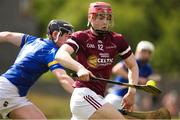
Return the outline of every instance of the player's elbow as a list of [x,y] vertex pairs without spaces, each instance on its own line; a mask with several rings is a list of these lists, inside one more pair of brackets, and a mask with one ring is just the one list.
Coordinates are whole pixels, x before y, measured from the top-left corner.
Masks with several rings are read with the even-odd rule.
[[59,82],[62,84],[68,84],[72,85],[74,82],[74,80],[66,74],[62,74],[64,75],[60,75],[58,78]]
[[64,57],[63,52],[60,51],[62,50],[58,50],[58,51],[55,56],[55,58],[59,63],[63,63],[64,61]]
[[69,57],[69,56],[68,52],[64,51],[63,51],[60,49],[59,49],[55,56],[55,58],[60,64],[64,65],[68,59]]

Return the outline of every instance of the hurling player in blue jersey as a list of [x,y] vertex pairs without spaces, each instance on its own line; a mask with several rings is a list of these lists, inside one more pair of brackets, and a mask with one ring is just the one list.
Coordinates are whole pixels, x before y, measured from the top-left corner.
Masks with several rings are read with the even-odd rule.
[[0,42],[8,42],[13,44],[21,48],[21,49],[14,63],[5,73],[0,76],[0,115],[4,118],[8,117],[12,119],[46,119],[45,115],[32,103],[26,98],[28,92],[31,87],[37,80],[41,75],[49,70],[55,75],[61,84],[64,88],[66,90],[71,93],[73,90],[73,86],[72,88],[73,80],[66,73],[64,69],[54,58],[55,55],[59,47],[66,41],[69,36],[73,31],[73,26],[65,21],[57,20],[52,20],[48,25],[47,32],[48,38],[42,39],[44,38],[39,38],[26,34],[11,32],[0,32]]
[[[139,69],[139,84],[146,84],[146,83],[148,79],[152,74],[152,68],[150,64],[149,65],[149,61],[151,57],[152,53],[154,50],[154,46],[151,42],[147,41],[140,41],[137,46],[135,55],[136,59]],[[121,101],[122,101],[124,95],[128,92],[128,88],[123,86],[115,85],[109,90],[111,91],[105,98],[106,100],[112,104],[118,109],[122,107],[121,105]],[[128,70],[123,61],[121,61],[115,65],[112,69],[112,72],[117,75],[115,79],[115,81],[128,83]]]

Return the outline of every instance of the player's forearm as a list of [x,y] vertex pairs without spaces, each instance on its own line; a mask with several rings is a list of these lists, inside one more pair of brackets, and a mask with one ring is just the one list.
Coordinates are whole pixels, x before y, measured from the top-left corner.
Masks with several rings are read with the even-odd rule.
[[[134,66],[130,68],[129,69],[128,75],[129,83],[132,84],[138,84],[139,72],[139,70],[137,64],[134,64]],[[133,88],[129,88],[129,91],[135,91],[135,89]]]
[[58,80],[60,84],[61,82],[61,86],[68,92],[72,93],[74,88],[72,86],[74,82],[74,81],[71,77],[66,74],[65,70],[61,69],[56,69],[51,72],[56,76],[56,77]]
[[139,75],[139,71],[137,63],[133,54],[132,53],[129,57],[124,60],[128,68],[128,75],[129,83],[132,84],[137,84],[138,83]]
[[69,53],[65,51],[61,51],[61,49],[57,51],[59,52],[56,53],[55,59],[61,64],[65,67],[74,71],[78,72],[79,69],[83,67],[83,65],[82,65],[78,62],[73,59]]
[[74,82],[74,80],[67,75],[65,76],[62,78],[60,78],[62,79],[58,81],[60,82],[62,86],[67,92],[72,93],[74,89],[72,86]]
[[139,79],[138,74],[139,76],[138,72],[139,74],[138,70],[139,72],[137,65],[133,66],[133,67],[129,69],[128,76],[130,85],[131,84],[137,84],[138,82],[138,77]]
[[[125,58],[125,62],[128,68],[128,79],[130,84],[137,84],[138,82],[139,75],[139,71],[137,63],[133,54],[131,54],[126,60]],[[131,88],[129,88],[129,91],[135,91],[135,89]]]
[[147,78],[141,77],[139,77],[138,84],[143,85],[145,85],[147,81]]

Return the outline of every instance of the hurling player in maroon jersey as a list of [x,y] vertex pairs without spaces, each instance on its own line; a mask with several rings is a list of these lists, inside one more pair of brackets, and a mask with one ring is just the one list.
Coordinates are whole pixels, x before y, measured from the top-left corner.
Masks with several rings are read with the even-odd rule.
[[[66,44],[62,45],[58,51],[56,55],[56,59],[64,66],[72,70],[76,71],[79,78],[74,85],[75,88],[71,98],[70,106],[72,114],[72,119],[99,119],[97,118],[106,119],[123,119],[124,117],[110,104],[103,99],[106,87],[106,82],[96,81],[92,80],[91,77],[94,76],[109,79],[111,74],[111,69],[112,69],[115,58],[118,54],[124,59],[126,64],[129,69],[129,83],[133,84],[137,84],[138,80],[138,69],[136,61],[130,47],[122,35],[114,32],[110,31],[112,24],[112,11],[111,7],[109,3],[101,2],[95,2],[90,4],[88,15],[88,26],[90,26],[90,29],[73,33],[71,37],[67,40]],[[128,93],[124,96],[122,104],[123,107],[131,111],[133,105],[136,91],[134,88],[129,88]],[[75,52],[76,54],[76,61],[70,55]]]

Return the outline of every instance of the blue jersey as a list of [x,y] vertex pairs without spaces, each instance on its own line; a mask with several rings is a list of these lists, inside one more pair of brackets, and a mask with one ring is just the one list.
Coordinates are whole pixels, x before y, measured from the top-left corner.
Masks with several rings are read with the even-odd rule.
[[[139,70],[139,76],[141,77],[148,78],[152,73],[152,68],[150,64],[149,63],[143,64],[142,63],[140,60],[137,60],[137,62]],[[123,96],[128,92],[128,88],[122,89],[121,88],[119,85],[114,85],[113,88],[113,92],[111,93],[118,95],[119,96]],[[125,78],[121,76],[117,76],[115,79],[115,81],[119,82],[123,82],[128,83],[128,79]],[[124,66],[126,65],[123,66],[126,71],[128,71],[128,69]]]
[[20,96],[25,96],[30,88],[41,75],[46,72],[50,69],[52,71],[55,69],[59,68],[64,69],[58,62],[54,60],[54,57],[58,49],[58,47],[52,40],[39,38],[25,34],[22,39],[21,48],[21,50],[18,56],[15,61],[15,62],[2,76],[6,78],[18,88]]

